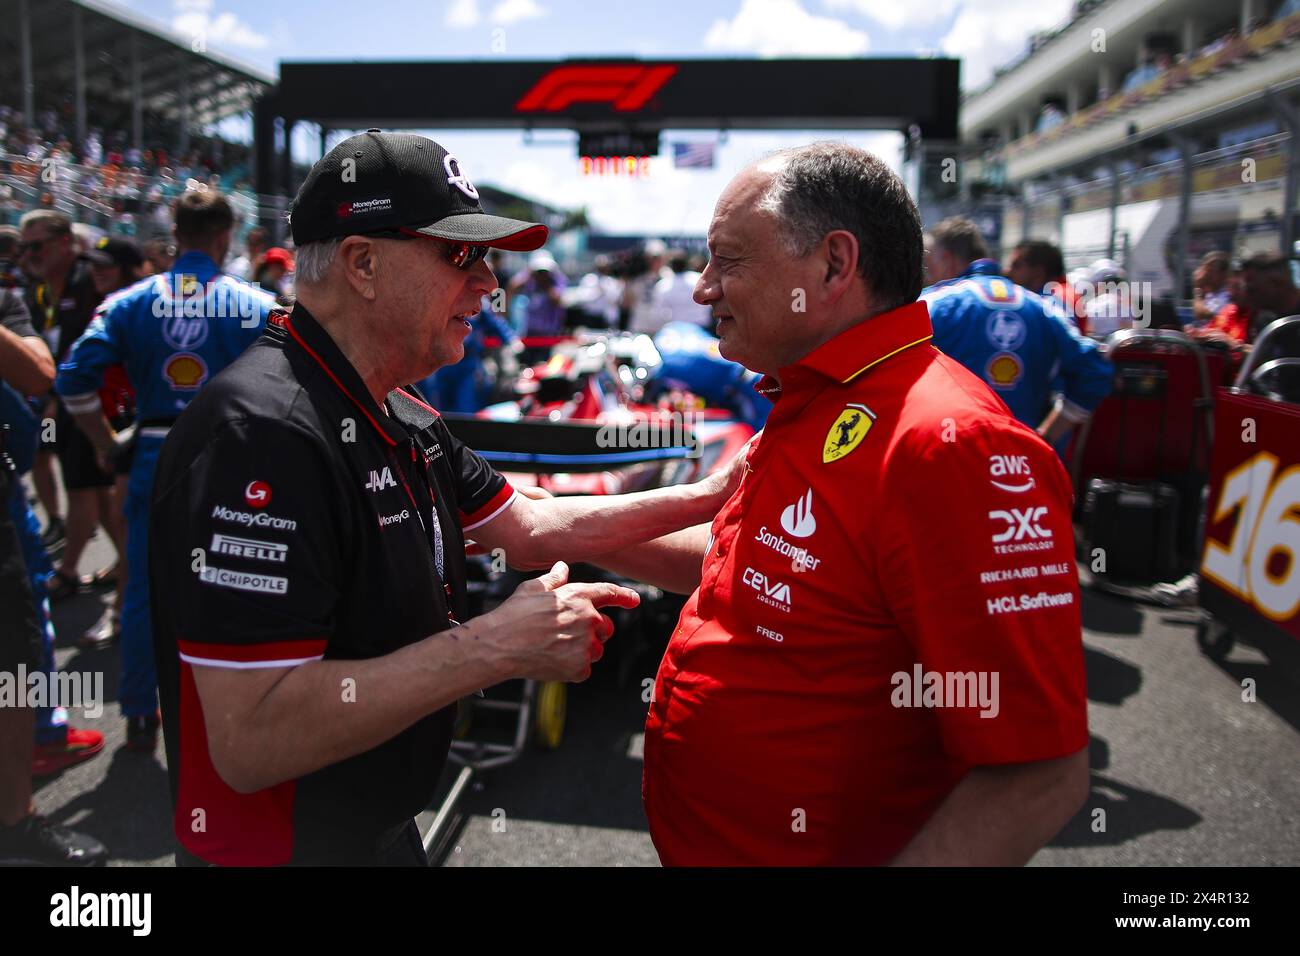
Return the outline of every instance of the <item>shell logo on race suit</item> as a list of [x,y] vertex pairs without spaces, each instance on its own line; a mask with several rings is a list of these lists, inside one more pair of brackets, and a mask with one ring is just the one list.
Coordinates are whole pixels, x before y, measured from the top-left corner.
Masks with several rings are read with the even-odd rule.
[[1009,389],[1014,387],[1023,377],[1024,367],[1018,356],[1010,352],[999,352],[991,356],[986,367],[986,379],[993,388]]
[[844,457],[856,449],[868,432],[874,422],[875,416],[864,404],[848,404],[832,425],[825,438],[822,456],[823,463],[831,463]]
[[208,375],[207,366],[199,356],[193,353],[183,352],[173,355],[163,366],[163,377],[174,389],[183,390],[197,389],[206,379]]

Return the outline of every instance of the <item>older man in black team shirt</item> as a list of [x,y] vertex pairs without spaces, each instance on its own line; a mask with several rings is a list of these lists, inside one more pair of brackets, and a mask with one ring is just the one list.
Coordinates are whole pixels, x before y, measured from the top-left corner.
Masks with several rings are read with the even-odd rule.
[[[483,214],[476,189],[454,156],[424,137],[369,131],[340,143],[312,169],[295,202],[291,220],[297,255],[297,306],[199,394],[173,427],[157,468],[150,552],[156,652],[180,861],[233,865],[301,863],[426,863],[413,816],[428,804],[448,749],[456,699],[508,678],[583,680],[612,629],[600,606],[634,606],[636,593],[610,584],[569,584],[560,553],[575,560],[709,521],[730,492],[736,469],[696,485],[609,498],[535,500],[518,494],[477,455],[454,439],[437,412],[400,387],[460,358],[468,321],[497,282],[482,258],[489,247],[529,251],[545,242],[546,227]],[[551,568],[491,612],[466,623],[465,533],[489,548],[503,547],[512,566]]]

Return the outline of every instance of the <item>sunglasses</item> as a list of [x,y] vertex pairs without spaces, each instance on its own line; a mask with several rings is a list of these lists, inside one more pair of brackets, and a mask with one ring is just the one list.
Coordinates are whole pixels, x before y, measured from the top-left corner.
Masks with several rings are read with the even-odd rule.
[[485,257],[489,251],[490,246],[448,240],[426,235],[413,229],[401,227],[396,229],[375,231],[367,234],[375,237],[402,240],[422,239],[436,242],[449,249],[448,261],[459,270],[468,270]]
[[17,249],[19,256],[25,255],[29,253],[39,252],[50,239],[46,239],[34,240],[18,244]]

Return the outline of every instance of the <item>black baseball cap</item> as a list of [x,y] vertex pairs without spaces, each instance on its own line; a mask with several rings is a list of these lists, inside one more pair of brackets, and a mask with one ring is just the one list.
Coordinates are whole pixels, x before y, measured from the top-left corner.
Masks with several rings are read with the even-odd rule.
[[549,233],[546,225],[485,214],[477,191],[454,155],[432,140],[415,134],[386,132],[372,129],[342,141],[313,166],[294,200],[289,218],[294,245],[400,228],[412,229],[432,237],[517,251],[530,251],[543,246]]
[[116,266],[126,270],[138,269],[146,261],[139,246],[131,240],[119,237],[103,236],[84,254],[94,265],[109,266]]

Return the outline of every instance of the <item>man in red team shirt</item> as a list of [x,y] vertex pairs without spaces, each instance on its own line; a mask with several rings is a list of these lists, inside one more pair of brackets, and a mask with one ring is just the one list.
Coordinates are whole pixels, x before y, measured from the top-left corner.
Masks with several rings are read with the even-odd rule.
[[1193,333],[1200,338],[1220,341],[1239,348],[1247,348],[1253,344],[1256,334],[1275,318],[1296,314],[1300,309],[1300,295],[1293,282],[1289,260],[1272,253],[1258,253],[1238,265],[1232,276],[1230,287],[1232,299],[1207,325]]
[[709,232],[710,261],[694,293],[717,316],[722,355],[766,374],[759,387],[776,402],[763,434],[752,444],[740,487],[714,521],[598,561],[690,596],[659,668],[645,733],[644,799],[652,837],[665,865],[1022,864],[1059,831],[1088,793],[1086,700],[1069,481],[1055,454],[976,377],[931,346],[927,307],[921,302],[922,236],[918,213],[899,178],[870,153],[842,144],[819,144],[777,154],[741,172],[720,197]]

